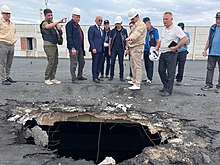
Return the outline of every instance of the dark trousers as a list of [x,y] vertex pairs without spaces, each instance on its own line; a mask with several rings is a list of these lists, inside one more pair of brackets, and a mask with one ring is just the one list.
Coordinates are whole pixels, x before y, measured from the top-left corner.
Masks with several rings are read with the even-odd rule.
[[131,64],[131,56],[129,54],[129,69],[130,67],[129,71],[130,69],[129,75],[132,79],[133,76]]
[[124,59],[124,51],[118,51],[112,50],[111,53],[111,71],[110,76],[113,77],[114,77],[114,73],[115,65],[116,58],[118,55],[118,59],[120,72],[119,74],[120,78],[123,78],[124,72],[124,67],[123,63]]
[[110,62],[111,58],[108,53],[108,48],[109,47],[105,48],[105,52],[103,58],[101,69],[101,75],[104,75],[104,66],[106,60],[106,68],[105,75],[108,76],[110,71]]
[[154,62],[149,59],[149,51],[144,51],[144,61],[146,73],[148,79],[152,81],[153,77],[153,74]]
[[76,78],[76,74],[75,71],[76,73],[77,63],[78,65],[78,73],[77,77],[82,77],[83,73],[83,69],[85,64],[84,53],[82,49],[79,50],[78,49],[76,55],[72,55],[71,49],[69,52],[70,54],[70,71],[72,79],[73,80],[77,79]]
[[165,53],[161,53],[161,55],[159,61],[159,65],[158,70],[161,80],[163,84],[164,91],[167,92],[172,93],[174,81],[175,75],[176,65],[177,57],[177,53],[173,52],[167,52]]
[[216,66],[216,61],[218,64],[219,73],[218,84],[217,83],[216,88],[220,88],[220,56],[208,56],[207,67],[206,83],[206,85],[211,86],[209,87],[213,87],[213,82],[212,84],[213,80],[214,70]]
[[178,72],[176,76],[176,80],[177,82],[181,82],[183,78],[184,70],[186,59],[188,53],[187,49],[186,51],[178,52],[177,55],[178,53],[177,58],[177,62]]
[[92,74],[93,80],[98,78],[99,74],[101,69],[102,59],[103,54],[101,53],[95,53],[97,54],[92,54]]

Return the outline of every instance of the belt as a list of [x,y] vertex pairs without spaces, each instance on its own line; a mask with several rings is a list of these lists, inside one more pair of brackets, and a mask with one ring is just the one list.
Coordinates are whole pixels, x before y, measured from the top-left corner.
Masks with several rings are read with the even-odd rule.
[[13,46],[15,44],[11,44],[3,41],[0,41],[0,43],[5,45],[8,46]]

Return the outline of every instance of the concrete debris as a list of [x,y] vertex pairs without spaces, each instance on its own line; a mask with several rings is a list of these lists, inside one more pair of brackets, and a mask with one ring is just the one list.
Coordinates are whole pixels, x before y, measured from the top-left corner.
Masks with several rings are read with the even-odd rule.
[[148,99],[148,102],[152,102],[152,99]]
[[115,165],[116,163],[116,161],[111,157],[106,157],[102,162],[97,165]]
[[183,139],[177,138],[173,138],[175,139],[170,139],[169,138],[168,143],[181,143],[182,144],[183,143]]
[[36,126],[32,128],[31,131],[31,137],[35,138],[34,139],[34,141],[36,145],[44,147],[48,145],[48,136],[45,130],[44,132],[39,126]]
[[134,97],[128,97],[128,99],[132,99]]
[[211,160],[209,156],[203,153],[201,153],[202,155],[204,165],[205,164],[210,164],[211,162]]
[[212,148],[215,149],[219,149],[220,147],[220,133],[218,134],[216,134],[213,139],[212,142]]

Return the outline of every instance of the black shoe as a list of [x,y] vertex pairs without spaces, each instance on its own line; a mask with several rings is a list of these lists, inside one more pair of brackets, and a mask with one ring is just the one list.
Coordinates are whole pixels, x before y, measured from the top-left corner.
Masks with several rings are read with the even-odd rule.
[[7,80],[3,80],[5,81],[2,81],[2,85],[11,85],[11,82]]
[[93,79],[93,82],[98,83],[99,83],[101,82],[97,80],[99,79]]
[[82,76],[77,78],[79,80],[86,80],[88,79]]
[[107,80],[112,81],[113,79],[113,77],[111,77]]
[[101,75],[100,78],[104,78],[104,75]]
[[106,74],[105,78],[109,78],[108,74],[107,76]]
[[78,84],[80,83],[75,80],[72,80],[72,83],[74,84]]
[[105,81],[103,79],[97,78],[98,81]]
[[171,95],[172,94],[168,92],[164,92],[160,95],[163,97],[167,97]]
[[16,83],[18,81],[14,81],[10,76],[7,80],[11,83]]
[[125,82],[125,79],[121,78],[120,77],[120,81]]
[[165,88],[163,88],[158,91],[163,93],[164,91],[165,93]]

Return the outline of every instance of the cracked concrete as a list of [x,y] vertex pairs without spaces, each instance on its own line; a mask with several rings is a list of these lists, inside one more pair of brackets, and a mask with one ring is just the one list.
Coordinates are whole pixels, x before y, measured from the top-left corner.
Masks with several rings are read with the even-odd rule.
[[[91,61],[86,61],[85,75],[90,79],[79,84],[71,84],[68,64],[69,66],[69,61],[65,59],[60,60],[57,74],[57,78],[63,82],[61,85],[46,86],[43,82],[43,73],[47,59],[15,58],[11,76],[19,82],[10,86],[0,86],[1,95],[0,100],[0,133],[0,160],[1,164],[65,164],[94,164],[93,162],[82,160],[74,161],[69,158],[59,158],[50,151],[36,145],[30,145],[24,144],[23,140],[20,136],[22,128],[21,124],[32,118],[39,118],[38,123],[54,124],[49,119],[51,115],[56,116],[60,119],[68,120],[65,115],[57,115],[68,113],[72,114],[77,113],[94,115],[98,118],[103,118],[107,117],[112,119],[115,114],[119,114],[121,120],[127,119],[134,120],[147,125],[153,131],[158,131],[159,128],[170,130],[175,133],[176,138],[170,138],[168,144],[145,148],[142,153],[131,159],[125,161],[119,164],[152,164],[156,165],[175,164],[205,164],[216,165],[220,162],[219,153],[219,138],[220,124],[219,99],[220,95],[210,91],[206,92],[199,90],[204,84],[205,79],[206,65],[206,61],[187,61],[184,81],[188,84],[184,86],[175,86],[174,91],[172,96],[168,98],[162,98],[158,91],[161,86],[156,67],[153,84],[149,85],[142,85],[141,91],[129,91],[126,83],[120,82],[117,77],[110,83],[106,78],[103,84],[93,84],[90,71],[91,65]],[[167,132],[165,131],[163,137],[167,138]],[[218,80],[215,76],[214,83]]]

